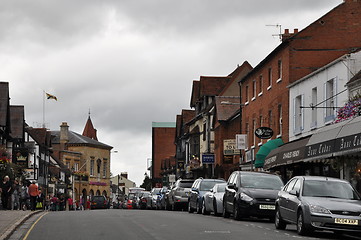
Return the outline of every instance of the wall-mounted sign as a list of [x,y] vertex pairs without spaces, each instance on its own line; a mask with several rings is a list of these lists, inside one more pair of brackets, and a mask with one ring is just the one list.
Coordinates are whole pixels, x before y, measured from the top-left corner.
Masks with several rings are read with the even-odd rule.
[[213,154],[202,154],[202,163],[205,164],[214,164],[215,162],[215,155]]
[[226,155],[238,155],[240,154],[240,150],[238,149],[236,149],[236,140],[234,139],[225,139],[227,140],[223,140],[223,154]]
[[273,130],[271,128],[267,127],[260,127],[255,130],[255,135],[259,138],[264,139],[268,139],[272,137],[273,135]]
[[236,134],[236,149],[247,149],[248,147],[248,143],[247,134]]

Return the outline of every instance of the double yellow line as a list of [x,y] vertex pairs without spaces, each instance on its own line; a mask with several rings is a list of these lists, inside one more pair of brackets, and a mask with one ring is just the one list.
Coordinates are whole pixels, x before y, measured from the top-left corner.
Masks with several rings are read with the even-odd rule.
[[23,239],[24,240],[26,240],[28,237],[30,233],[35,226],[41,219],[41,218],[47,214],[49,213],[47,212],[42,215],[35,221],[27,232]]

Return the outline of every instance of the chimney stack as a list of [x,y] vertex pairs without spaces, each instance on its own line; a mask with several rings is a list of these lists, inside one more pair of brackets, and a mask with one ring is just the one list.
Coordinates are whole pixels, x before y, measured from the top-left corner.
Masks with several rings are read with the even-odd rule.
[[66,146],[69,141],[69,125],[68,127],[67,122],[62,122],[62,124],[60,126],[60,147],[62,150],[66,150]]
[[281,40],[283,41],[293,36],[293,35],[298,33],[298,29],[296,28],[295,28],[293,33],[291,33],[290,34],[289,29],[284,29],[284,34],[281,35]]

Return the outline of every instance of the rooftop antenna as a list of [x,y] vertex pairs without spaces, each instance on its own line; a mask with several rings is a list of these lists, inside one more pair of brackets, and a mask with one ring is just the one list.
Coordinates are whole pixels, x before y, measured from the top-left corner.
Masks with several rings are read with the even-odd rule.
[[279,28],[279,34],[272,34],[272,36],[278,36],[281,42],[282,38],[282,31],[281,24],[277,24],[279,23],[275,24],[270,24],[265,26],[270,26]]

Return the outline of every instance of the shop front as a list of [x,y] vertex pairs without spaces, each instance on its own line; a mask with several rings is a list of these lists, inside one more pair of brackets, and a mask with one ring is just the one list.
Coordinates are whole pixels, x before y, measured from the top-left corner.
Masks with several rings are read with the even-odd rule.
[[336,177],[350,181],[357,190],[361,193],[361,116],[355,118],[321,128],[312,135],[308,137],[296,140],[285,144],[271,151],[265,159],[264,169],[276,172],[277,170],[287,180],[291,177],[297,175],[314,175]]

